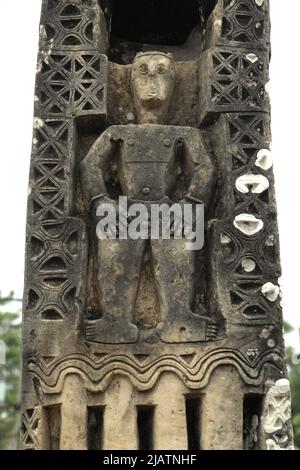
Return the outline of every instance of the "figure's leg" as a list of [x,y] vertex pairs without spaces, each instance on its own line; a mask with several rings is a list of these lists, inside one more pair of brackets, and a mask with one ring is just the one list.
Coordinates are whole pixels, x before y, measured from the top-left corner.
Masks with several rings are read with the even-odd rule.
[[187,342],[208,341],[214,339],[216,335],[216,327],[210,318],[194,314],[191,309],[194,293],[195,252],[186,250],[186,240],[151,240],[154,269],[154,274],[161,303],[163,312],[162,322],[158,327],[161,339],[166,342],[176,342],[174,343]]
[[87,336],[89,340],[102,343],[133,343],[137,341],[138,337],[138,328],[132,323],[133,309],[135,304],[139,281],[145,240],[98,240],[98,278],[97,280],[98,292],[102,313],[102,319],[87,322]]

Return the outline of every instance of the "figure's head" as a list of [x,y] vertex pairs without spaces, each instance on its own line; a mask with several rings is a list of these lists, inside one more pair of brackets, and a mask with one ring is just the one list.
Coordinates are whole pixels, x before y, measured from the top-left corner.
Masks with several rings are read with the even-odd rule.
[[136,109],[140,123],[163,123],[165,117],[168,111],[173,93],[176,79],[176,69],[174,60],[172,55],[159,52],[147,52],[143,53],[138,53],[134,59],[131,76],[131,86]]

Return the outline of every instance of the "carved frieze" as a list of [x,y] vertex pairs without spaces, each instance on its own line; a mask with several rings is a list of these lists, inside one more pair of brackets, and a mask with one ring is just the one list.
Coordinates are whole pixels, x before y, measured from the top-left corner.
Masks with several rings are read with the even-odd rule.
[[[143,17],[140,2],[130,1],[125,12],[119,1],[93,0],[43,0],[36,87],[33,145],[28,206],[23,340],[24,350],[22,447],[28,449],[116,448],[120,444],[129,449],[145,446],[174,449],[188,446],[188,441],[207,449],[258,448],[292,448],[290,400],[286,378],[279,285],[280,269],[278,233],[270,136],[269,98],[267,91],[269,56],[269,2],[265,0],[221,0],[212,2],[191,0],[189,7],[174,8],[171,20],[163,7],[160,16]],[[152,239],[153,219],[147,226],[147,237],[122,239],[122,229],[137,218],[129,212],[136,203],[144,207],[148,217],[154,205],[203,207],[203,243],[198,249],[186,250],[189,239],[182,228],[180,239],[174,223],[169,239]],[[99,236],[104,207],[116,210],[115,239]],[[133,8],[145,31],[135,35],[120,23],[120,11],[126,20]],[[145,420],[149,442],[139,433],[139,420]],[[167,400],[166,383],[172,384],[172,407]],[[158,2],[146,0],[148,12],[159,8]],[[126,216],[119,204],[120,198],[126,198]],[[128,418],[125,423],[114,416],[114,410]],[[203,422],[203,430],[191,424],[196,418]],[[164,429],[171,418],[175,412],[173,429]],[[182,28],[178,12],[184,10],[185,24]],[[231,392],[220,398],[220,386]],[[120,397],[131,397],[126,407]],[[195,228],[196,219],[193,215],[189,228]],[[70,434],[75,422],[79,433]],[[67,396],[77,404],[71,407]]]

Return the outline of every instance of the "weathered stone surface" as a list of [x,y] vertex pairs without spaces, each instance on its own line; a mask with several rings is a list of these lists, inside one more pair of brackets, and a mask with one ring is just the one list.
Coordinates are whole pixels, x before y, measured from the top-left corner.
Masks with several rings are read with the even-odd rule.
[[[115,0],[114,4],[105,0],[43,0],[35,105],[33,148],[28,206],[23,342],[23,398],[22,449],[291,449],[293,444],[287,374],[285,366],[279,284],[280,270],[278,234],[270,142],[269,102],[265,86],[268,80],[269,26],[268,0],[168,1]],[[186,250],[187,237],[175,238],[175,227],[169,239],[122,239],[122,218],[116,228],[116,239],[99,239],[100,207],[116,207],[119,196],[126,197],[129,209],[136,203],[143,204],[148,214],[155,205],[205,204],[205,241],[203,249]]]

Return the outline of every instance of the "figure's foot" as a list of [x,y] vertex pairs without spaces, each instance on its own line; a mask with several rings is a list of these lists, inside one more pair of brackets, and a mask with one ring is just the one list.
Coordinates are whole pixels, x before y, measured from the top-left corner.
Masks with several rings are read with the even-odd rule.
[[127,322],[123,319],[111,317],[104,317],[98,320],[90,321],[86,321],[86,337],[88,341],[100,343],[111,344],[127,344],[136,343],[138,339],[139,335],[139,331],[136,325]]
[[212,321],[209,317],[201,316],[191,313],[192,314],[182,316],[179,314],[176,318],[160,323],[157,328],[161,340],[167,343],[203,342],[212,341],[216,338],[218,330],[217,324]]

